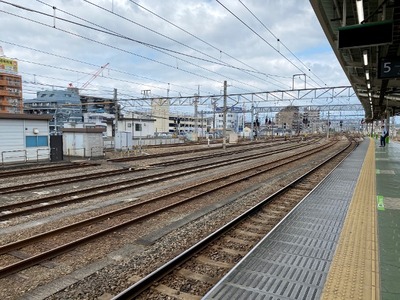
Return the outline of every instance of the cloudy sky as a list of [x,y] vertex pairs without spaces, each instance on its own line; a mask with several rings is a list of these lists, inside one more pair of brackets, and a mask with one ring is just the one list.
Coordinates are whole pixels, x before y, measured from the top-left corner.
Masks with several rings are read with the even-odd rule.
[[24,98],[34,98],[38,90],[55,89],[65,89],[69,84],[82,89],[80,93],[98,95],[112,98],[113,90],[117,89],[119,99],[139,98],[146,90],[152,96],[192,96],[198,92],[202,95],[218,95],[223,93],[223,81],[228,81],[228,94],[283,90],[294,88],[350,85],[325,36],[308,0],[90,0],[53,0],[49,1],[31,0],[0,0],[0,43],[6,56],[18,60],[19,72],[23,77]]

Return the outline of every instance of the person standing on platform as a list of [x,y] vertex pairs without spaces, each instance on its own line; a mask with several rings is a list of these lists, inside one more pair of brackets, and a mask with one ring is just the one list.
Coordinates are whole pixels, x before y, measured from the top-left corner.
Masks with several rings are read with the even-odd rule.
[[385,126],[380,127],[382,128],[382,130],[380,140],[380,147],[385,147],[386,143],[387,131],[385,127]]

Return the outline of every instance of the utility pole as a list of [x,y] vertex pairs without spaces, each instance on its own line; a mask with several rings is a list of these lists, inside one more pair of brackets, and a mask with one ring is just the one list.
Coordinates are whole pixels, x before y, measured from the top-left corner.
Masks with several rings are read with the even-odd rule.
[[201,110],[201,130],[202,138],[204,138],[204,131],[203,116],[203,110]]
[[212,98],[213,112],[213,137],[215,140],[216,136],[216,106],[217,100],[216,98]]
[[328,116],[327,120],[328,118],[327,127],[327,139],[329,139],[330,124],[330,116],[329,105],[328,107]]
[[[139,153],[142,154],[142,143],[143,127],[141,115],[140,113],[139,116],[140,131],[139,140]],[[145,99],[147,99],[151,92],[151,90],[142,90],[141,92],[144,96]]]
[[115,118],[114,135],[114,141],[117,137],[119,116],[119,107],[117,97],[117,89],[114,88],[114,94],[113,98],[115,107]]
[[200,86],[198,86],[198,92],[194,100],[194,127],[195,135],[198,139],[198,103],[200,90]]
[[226,150],[226,124],[227,106],[227,81],[224,81],[224,96],[223,113],[223,149]]
[[250,95],[252,96],[251,99],[252,103],[251,108],[251,129],[250,140],[253,141],[254,139],[254,98],[253,100],[254,94]]
[[245,98],[242,99],[244,99],[243,102],[243,108],[242,123],[242,137],[244,141],[245,138],[245,117],[246,111],[245,102]]

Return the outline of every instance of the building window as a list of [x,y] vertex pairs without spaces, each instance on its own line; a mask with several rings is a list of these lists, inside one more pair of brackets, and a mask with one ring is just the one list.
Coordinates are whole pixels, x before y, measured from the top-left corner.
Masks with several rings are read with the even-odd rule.
[[135,124],[135,131],[142,131],[142,124]]
[[39,147],[48,146],[48,137],[46,136],[26,136],[26,147]]

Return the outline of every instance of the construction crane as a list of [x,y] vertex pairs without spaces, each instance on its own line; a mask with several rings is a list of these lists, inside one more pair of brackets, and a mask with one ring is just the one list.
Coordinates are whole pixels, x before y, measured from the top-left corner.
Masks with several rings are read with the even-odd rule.
[[[99,74],[110,64],[108,63],[100,67],[100,69],[93,74],[89,80],[82,85],[80,89],[85,89]],[[74,88],[72,83],[69,83],[69,88]]]
[[97,71],[92,76],[87,82],[82,85],[81,89],[85,89],[101,72],[110,64],[108,63],[103,66],[101,66],[101,68]]

